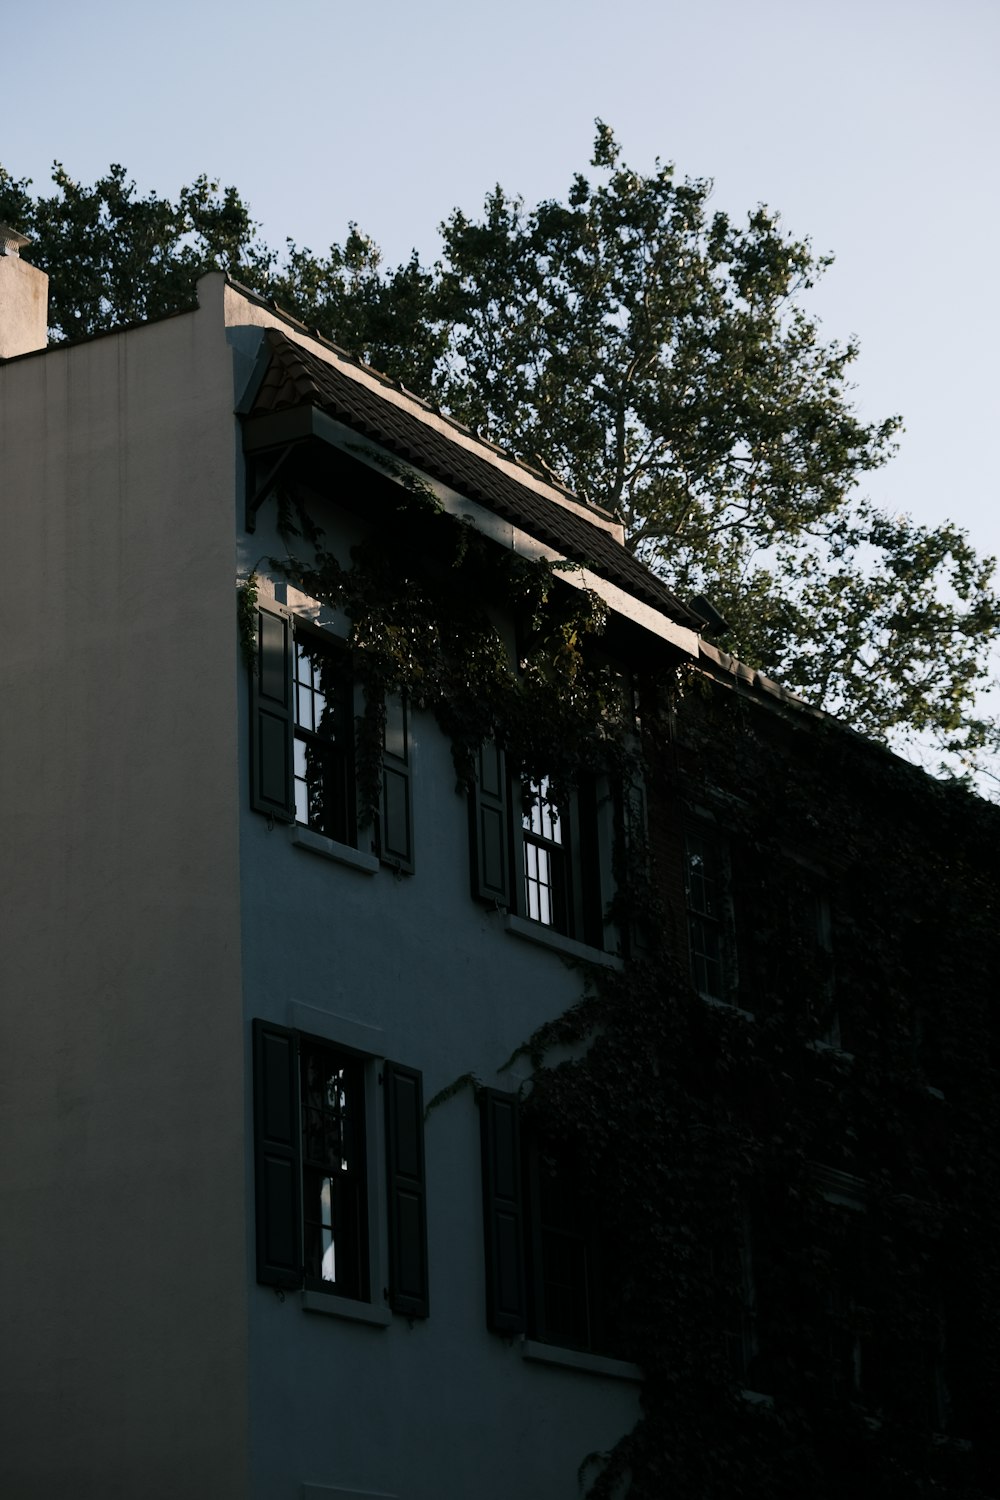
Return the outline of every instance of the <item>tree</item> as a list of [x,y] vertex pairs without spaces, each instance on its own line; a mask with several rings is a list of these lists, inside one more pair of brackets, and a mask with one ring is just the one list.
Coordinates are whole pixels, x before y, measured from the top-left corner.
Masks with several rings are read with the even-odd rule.
[[378,247],[355,226],[322,257],[288,240],[283,260],[263,244],[237,191],[200,178],[177,199],[139,198],[121,166],[87,190],[55,166],[56,196],[35,199],[0,167],[0,215],[35,237],[34,261],[53,272],[53,325],[56,335],[75,336],[189,305],[197,275],[216,263],[551,476],[621,516],[630,546],[683,597],[705,593],[729,623],[718,643],[870,735],[900,743],[918,735],[972,765],[997,741],[997,727],[975,710],[1000,623],[992,559],[979,559],[963,531],[948,523],[932,529],[876,510],[858,491],[862,477],[890,459],[900,421],[863,424],[852,409],[849,382],[856,344],[824,343],[803,299],[831,262],[785,232],[777,216],[758,206],[742,224],[709,209],[710,182],[676,179],[670,164],[643,175],[625,165],[610,128],[598,121],[591,179],[575,175],[565,201],[547,200],[530,209],[496,187],[477,221],[456,210],[442,226],[443,258],[429,269],[414,255],[399,267],[384,267]]
[[437,304],[450,329],[448,356],[437,371],[437,392],[447,408],[575,489],[621,515],[631,547],[683,597],[704,592],[730,624],[718,643],[877,738],[931,733],[943,747],[972,754],[988,743],[992,727],[971,711],[987,671],[985,646],[1000,633],[1000,606],[991,586],[992,560],[979,560],[961,530],[949,524],[933,529],[881,513],[855,494],[860,478],[889,459],[900,419],[865,425],[852,412],[848,378],[857,345],[824,344],[801,299],[830,262],[782,231],[777,217],[758,207],[742,226],[708,208],[710,183],[675,179],[670,165],[643,176],[623,164],[612,132],[599,121],[593,161],[599,180],[575,177],[565,202],[547,201],[530,210],[496,188],[477,222],[456,211],[446,224]]
[[153,193],[141,198],[123,166],[115,164],[90,188],[75,182],[58,162],[51,173],[58,192],[48,197],[31,198],[29,180],[16,180],[0,165],[0,219],[15,226],[32,239],[31,262],[50,274],[50,331],[56,339],[83,337],[113,326],[148,320],[193,305],[196,278],[218,265],[255,290],[266,290],[275,257],[257,237],[248,209],[233,186],[223,189],[203,175],[181,190],[176,202]]
[[415,250],[407,262],[389,270],[383,268],[381,252],[373,240],[351,223],[343,246],[334,243],[324,259],[288,240],[286,263],[272,281],[268,293],[310,325],[334,337],[338,343],[384,373],[406,382],[416,393],[431,393],[439,370],[448,355],[448,329],[436,311],[437,291],[435,273],[421,266]]

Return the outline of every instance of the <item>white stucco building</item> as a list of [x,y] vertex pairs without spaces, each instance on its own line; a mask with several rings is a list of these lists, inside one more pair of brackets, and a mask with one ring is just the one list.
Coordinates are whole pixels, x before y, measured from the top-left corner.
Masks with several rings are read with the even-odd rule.
[[[3,563],[0,746],[0,1349],[0,1491],[9,1500],[290,1500],[376,1496],[410,1500],[573,1500],[582,1458],[613,1443],[638,1413],[638,1373],[552,1301],[530,1247],[527,1183],[515,1182],[508,1118],[527,1067],[500,1068],[541,1022],[570,1006],[581,987],[565,956],[617,963],[617,935],[604,919],[610,872],[607,814],[587,808],[565,906],[546,884],[552,827],[521,827],[502,768],[485,760],[470,883],[470,813],[441,730],[417,705],[390,705],[382,819],[358,827],[350,750],[331,728],[359,707],[334,665],[347,626],[281,577],[274,494],[279,482],[311,490],[335,552],[392,520],[385,496],[413,473],[500,547],[586,564],[565,578],[606,598],[622,649],[695,655],[697,622],[626,554],[617,528],[214,273],[199,282],[197,310],[72,345],[45,348],[36,277],[14,254],[0,257],[0,323],[17,331],[0,349],[0,519]],[[254,569],[260,578],[261,647],[253,686],[241,650],[234,589]],[[425,1102],[467,1072],[491,1084],[481,1109],[467,1089],[423,1118]],[[488,1111],[485,1207],[482,1108]]]

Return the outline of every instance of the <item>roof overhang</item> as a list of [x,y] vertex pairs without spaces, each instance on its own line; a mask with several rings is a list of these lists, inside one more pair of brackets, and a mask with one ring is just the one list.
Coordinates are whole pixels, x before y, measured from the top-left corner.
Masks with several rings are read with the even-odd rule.
[[528,559],[548,561],[559,566],[559,579],[572,588],[588,591],[600,598],[612,615],[697,662],[700,640],[697,631],[677,622],[587,566],[574,562],[554,547],[475,500],[316,407],[305,405],[244,418],[244,450],[255,462],[248,467],[246,530],[254,531],[257,512],[286,475],[297,451],[318,442],[368,468],[382,479],[402,485],[406,480],[432,498],[449,514],[468,523],[490,539]]

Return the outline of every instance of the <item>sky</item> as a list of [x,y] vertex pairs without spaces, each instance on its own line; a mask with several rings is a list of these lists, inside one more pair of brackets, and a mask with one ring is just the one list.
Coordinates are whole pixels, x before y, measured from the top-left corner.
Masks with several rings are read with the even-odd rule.
[[201,172],[237,186],[273,246],[289,238],[321,252],[356,220],[395,264],[415,247],[425,261],[438,253],[437,227],[455,206],[474,214],[496,182],[528,201],[564,196],[574,172],[587,170],[597,116],[612,125],[629,165],[647,172],[658,158],[675,162],[678,174],[713,178],[715,205],[740,217],[763,201],[835,264],[806,302],[829,338],[860,340],[853,400],[866,421],[901,412],[906,426],[896,459],[864,485],[879,505],[929,524],[957,521],[982,552],[1000,553],[1000,501],[993,450],[998,412],[1000,188],[1000,4],[991,0],[689,0],[508,0],[505,6],[388,0],[363,6],[332,0],[175,1],[157,7],[112,0],[40,0],[4,7],[5,72],[0,164],[44,190],[54,158],[87,183],[114,161],[124,163],[142,190],[172,195]]

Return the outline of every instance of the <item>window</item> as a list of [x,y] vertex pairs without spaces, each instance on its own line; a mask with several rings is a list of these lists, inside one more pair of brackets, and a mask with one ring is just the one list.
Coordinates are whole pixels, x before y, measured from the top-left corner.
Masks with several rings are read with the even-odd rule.
[[831,908],[827,886],[818,874],[797,862],[791,872],[794,880],[790,912],[792,930],[786,955],[787,973],[799,992],[793,998],[808,1005],[814,1019],[814,1033],[819,1041],[836,1048],[842,1045],[841,1027],[837,1011],[834,981]]
[[[355,728],[359,705],[346,646],[330,634],[299,619],[277,604],[258,611],[258,649],[252,680],[251,807],[281,822],[295,823],[342,846],[357,848],[360,842],[355,767]],[[385,703],[381,800],[372,837],[380,859],[410,873],[414,868],[410,776],[411,763],[408,708],[401,696],[389,696]]]
[[713,1248],[712,1262],[720,1296],[728,1302],[730,1317],[725,1336],[727,1363],[734,1376],[744,1385],[756,1377],[756,1360],[758,1352],[757,1303],[750,1214],[746,1205],[740,1204],[734,1223]]
[[326,1292],[351,1301],[370,1302],[383,1280],[374,1280],[370,1198],[375,1175],[375,1091],[384,1095],[385,1141],[384,1179],[387,1212],[389,1306],[412,1317],[428,1315],[428,1290],[421,1074],[399,1064],[367,1058],[351,1050],[268,1022],[253,1022],[257,1246],[257,1280],[264,1284]]
[[293,638],[294,739],[293,744],[293,768],[295,820],[343,844],[356,844],[356,809],[354,767],[354,693],[344,649],[304,630]]
[[840,1267],[832,1266],[828,1273],[828,1283],[825,1295],[825,1311],[827,1326],[827,1369],[830,1394],[837,1401],[860,1400],[869,1383],[865,1357],[865,1346],[860,1327],[861,1320],[858,1306],[848,1287],[848,1278]]
[[493,1331],[509,1336],[520,1333],[547,1343],[594,1353],[615,1354],[613,1329],[608,1315],[605,1240],[600,1213],[585,1185],[579,1157],[567,1146],[530,1137],[522,1144],[517,1096],[484,1089],[480,1096],[487,1287],[487,1323]]
[[569,919],[567,897],[569,883],[567,833],[565,822],[551,798],[549,780],[546,776],[539,782],[523,782],[522,787],[522,810],[520,844],[524,886],[524,915],[562,932],[567,932]]
[[548,776],[532,782],[508,771],[504,752],[493,741],[483,744],[477,760],[475,789],[470,802],[473,894],[552,931],[601,949],[606,945],[604,910],[612,893],[610,873],[615,814],[611,795],[601,796],[594,780],[566,792],[557,803]]
[[729,890],[728,852],[724,840],[712,827],[688,828],[685,838],[685,879],[690,957],[694,984],[704,998],[733,1004],[735,986],[735,970],[732,905]]
[[358,1058],[311,1039],[299,1039],[299,1081],[301,1109],[304,1281],[358,1300],[369,1300],[366,1146],[363,1064]]

